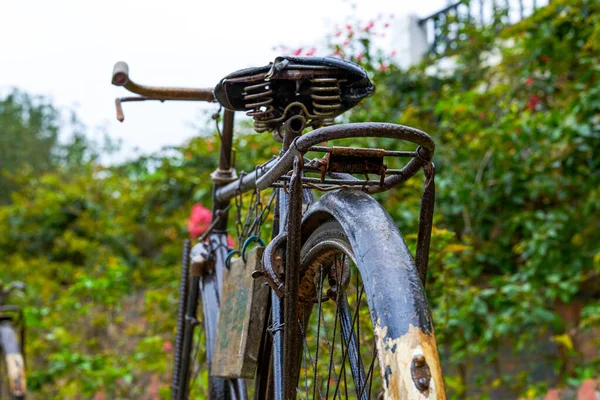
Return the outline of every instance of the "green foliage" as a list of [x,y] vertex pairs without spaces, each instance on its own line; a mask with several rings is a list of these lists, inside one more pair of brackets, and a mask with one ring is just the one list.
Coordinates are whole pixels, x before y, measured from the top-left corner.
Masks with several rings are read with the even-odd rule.
[[[0,237],[0,268],[3,281],[23,280],[28,286],[25,298],[16,300],[25,308],[28,331],[27,345],[29,378],[28,383],[32,393],[40,398],[68,398],[89,397],[101,391],[109,398],[133,398],[154,391],[167,398],[178,296],[179,265],[182,240],[189,236],[185,226],[192,204],[198,202],[211,207],[210,174],[216,167],[217,137],[196,138],[184,146],[115,166],[104,167],[98,163],[100,153],[86,141],[74,140],[61,150],[61,162],[51,171],[40,175],[27,170],[12,177],[18,190],[13,194],[11,204],[0,207],[0,230],[5,233]],[[264,144],[264,136],[241,134],[236,140],[238,167],[249,170],[275,153],[278,147]]]
[[15,189],[15,185],[6,175],[17,171],[23,168],[29,168],[34,171],[42,172],[49,169],[52,163],[52,151],[57,141],[59,125],[57,110],[43,98],[34,98],[24,93],[15,90],[0,101],[0,205],[8,202],[10,192]]
[[[530,373],[494,374],[503,344],[509,343],[523,357],[533,354],[543,339],[552,340],[562,350],[554,363],[560,384],[569,384],[596,375],[598,361],[572,366],[580,357],[572,339],[576,334],[600,328],[598,297],[600,265],[600,165],[600,88],[600,12],[597,2],[556,0],[528,19],[499,33],[495,27],[477,27],[464,23],[462,28],[470,39],[456,48],[455,68],[441,72],[433,58],[405,72],[372,43],[375,25],[355,23],[330,39],[331,50],[363,64],[377,85],[377,93],[344,117],[350,121],[386,121],[414,126],[431,133],[436,142],[437,198],[428,287],[442,358],[448,362],[447,385],[456,398],[468,398],[466,368],[476,363],[478,396],[486,396],[496,387],[511,387],[530,397],[543,390],[546,383],[534,382]],[[101,391],[109,398],[136,398],[151,392],[167,398],[176,310],[181,240],[189,236],[184,224],[194,203],[211,206],[210,175],[217,163],[218,136],[199,137],[186,145],[116,166],[104,167],[98,162],[106,148],[92,145],[77,134],[65,147],[55,145],[59,128],[57,112],[49,103],[15,92],[0,103],[0,138],[12,151],[1,145],[2,169],[9,171],[13,202],[0,206],[0,269],[3,281],[22,280],[28,284],[26,296],[18,302],[25,307],[29,333],[27,344],[31,392],[41,398],[88,398]],[[401,228],[414,253],[421,183],[417,177],[396,190],[377,196]],[[236,169],[249,171],[279,151],[269,135],[241,134],[236,137]],[[561,317],[555,306],[584,299],[586,303],[575,327]],[[394,141],[355,140],[348,144],[395,148]],[[490,54],[501,55],[499,63],[490,63]]]
[[[596,1],[574,0],[553,2],[519,24],[503,29],[500,40],[495,27],[462,26],[470,40],[458,43],[453,70],[438,71],[437,60],[429,59],[407,71],[400,70],[392,64],[384,71],[370,69],[377,84],[377,93],[349,116],[351,121],[382,120],[414,126],[431,133],[437,144],[436,156],[437,178],[436,227],[456,233],[456,238],[467,250],[443,257],[437,254],[445,248],[437,247],[434,252],[428,291],[434,307],[443,357],[459,367],[478,359],[493,365],[498,356],[499,344],[511,341],[524,358],[538,351],[535,344],[547,336],[573,335],[581,329],[599,328],[593,305],[586,307],[579,327],[568,326],[554,309],[558,302],[568,303],[578,298],[597,297],[600,250],[600,165],[597,155],[600,150],[600,89],[598,82],[600,71],[600,7]],[[531,373],[493,378],[493,373],[483,372],[478,389],[485,392],[501,384],[525,391],[532,382]],[[584,376],[569,367],[578,356],[568,349],[554,362],[561,382]],[[454,378],[449,374],[448,385],[464,399],[465,376]],[[392,199],[383,199],[389,209],[394,210]],[[365,44],[355,52],[369,51],[369,43]],[[402,213],[396,213],[396,219],[402,221]],[[500,54],[498,63],[490,62]]]

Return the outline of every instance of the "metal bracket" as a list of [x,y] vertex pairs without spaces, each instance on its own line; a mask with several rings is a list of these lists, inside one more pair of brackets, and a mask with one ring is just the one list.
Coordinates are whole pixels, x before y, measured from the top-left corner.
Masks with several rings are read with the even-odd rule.
[[221,185],[230,183],[238,179],[237,171],[233,167],[227,170],[217,169],[210,174],[211,178],[214,184]]

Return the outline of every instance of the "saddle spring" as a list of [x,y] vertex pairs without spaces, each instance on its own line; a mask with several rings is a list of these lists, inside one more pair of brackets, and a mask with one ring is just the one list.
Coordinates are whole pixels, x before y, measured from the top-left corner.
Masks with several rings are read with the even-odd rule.
[[315,115],[322,119],[325,126],[334,124],[334,117],[336,113],[341,107],[341,94],[338,79],[334,77],[323,77],[321,78],[315,78],[311,79],[312,87],[311,97],[313,101],[312,103]]
[[250,110],[245,114],[254,118],[254,128],[256,132],[261,133],[266,131],[269,129],[268,124],[274,117],[273,109],[275,108],[270,104],[274,101],[272,96],[273,92],[268,81],[264,81],[259,83],[246,86],[244,89],[245,94],[244,99],[246,102],[245,108]]

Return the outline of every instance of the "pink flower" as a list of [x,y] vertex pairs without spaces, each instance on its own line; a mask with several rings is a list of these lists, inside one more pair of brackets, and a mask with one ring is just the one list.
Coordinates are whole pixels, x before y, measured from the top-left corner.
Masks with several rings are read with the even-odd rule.
[[168,352],[170,352],[172,349],[172,343],[169,341],[165,341],[163,345],[163,351]]
[[301,55],[301,54],[303,50],[302,46],[301,48],[299,48],[293,51],[292,54],[293,56],[297,56]]
[[356,56],[356,61],[360,62],[364,57],[364,55],[362,52],[360,53]]
[[536,106],[539,102],[540,98],[539,97],[535,95],[531,95],[529,99],[529,101],[528,106],[529,110],[534,110]]
[[532,77],[528,77],[525,82],[525,83],[527,86],[531,86],[532,85],[534,81]]
[[384,65],[386,64],[381,64],[379,68],[380,71],[383,72],[387,71],[388,70],[388,66]]
[[386,28],[387,28],[391,25],[389,23],[385,23],[384,26]]
[[373,20],[371,20],[368,25],[364,28],[364,31],[368,32],[369,31],[374,27],[375,23]]
[[397,51],[396,50],[392,50],[391,55],[393,57],[397,55]]
[[349,23],[348,25],[347,23],[346,28],[348,31],[352,31],[352,27]]
[[187,224],[187,228],[190,236],[194,238],[199,236],[206,231],[210,224],[212,219],[212,212],[200,204],[195,204],[192,208],[191,213],[188,219]]
[[348,39],[344,41],[343,44],[345,46],[347,46],[350,42],[350,40]]
[[233,248],[235,247],[235,243],[233,239],[229,234],[227,237],[227,244],[229,248]]
[[313,47],[304,54],[307,56],[313,56],[315,54],[316,50],[316,49],[317,48]]
[[340,37],[342,33],[342,31],[338,31],[335,33],[335,37]]

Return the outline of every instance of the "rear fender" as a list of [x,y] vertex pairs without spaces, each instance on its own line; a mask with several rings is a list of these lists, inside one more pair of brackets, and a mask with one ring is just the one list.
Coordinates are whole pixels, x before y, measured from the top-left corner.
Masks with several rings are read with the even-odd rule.
[[302,226],[302,236],[304,242],[320,224],[333,218],[339,222],[350,241],[366,292],[377,339],[378,354],[386,399],[446,399],[444,385],[429,306],[412,257],[401,234],[389,215],[377,201],[361,190],[341,189],[324,195],[309,207],[304,216]]

